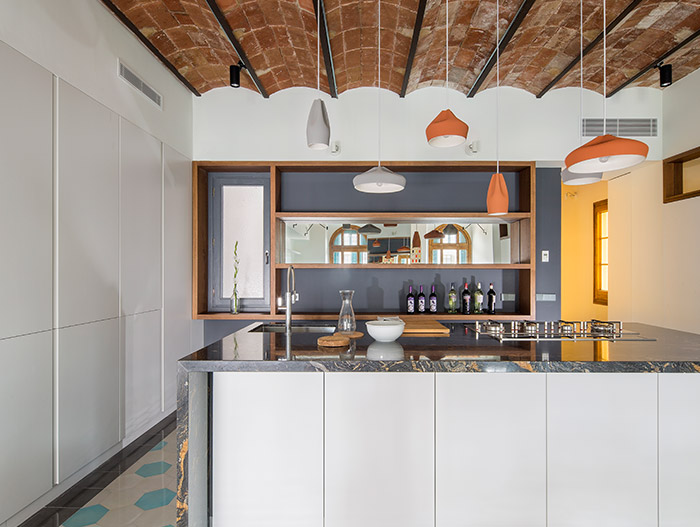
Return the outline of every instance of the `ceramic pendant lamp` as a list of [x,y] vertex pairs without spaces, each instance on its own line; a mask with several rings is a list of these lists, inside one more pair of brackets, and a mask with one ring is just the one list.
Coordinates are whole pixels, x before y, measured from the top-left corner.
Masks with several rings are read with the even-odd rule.
[[582,173],[587,174],[629,168],[643,162],[648,154],[649,146],[640,141],[624,138],[620,138],[606,133],[607,107],[607,74],[606,70],[607,54],[607,43],[606,30],[607,26],[606,9],[606,1],[603,0],[603,92],[604,102],[603,135],[597,137],[571,152],[565,159],[566,167],[569,172],[577,174]]
[[377,108],[378,160],[378,165],[361,174],[356,175],[353,179],[353,185],[356,190],[367,193],[391,193],[398,192],[404,189],[406,184],[405,177],[392,171],[381,165],[381,0],[378,0],[378,48],[377,52],[378,58]]
[[[308,117],[306,130],[307,144],[309,148],[316,150],[322,150],[327,148],[330,144],[330,124],[325,104],[322,99],[318,98],[313,101]],[[320,94],[320,2],[323,0],[316,0],[317,4],[316,12],[317,14],[317,90]]]
[[465,142],[468,132],[468,125],[456,117],[448,107],[449,87],[448,89],[449,66],[448,41],[449,33],[449,0],[445,0],[445,81],[446,109],[440,112],[434,120],[430,123],[426,129],[426,137],[429,144],[435,147],[451,147],[459,145]]
[[500,18],[499,5],[499,0],[496,0],[496,55],[497,59],[496,110],[496,172],[492,175],[487,194],[487,211],[489,215],[503,215],[508,213],[509,199],[507,186],[503,175],[500,171],[499,144],[499,117],[500,87],[500,43],[499,22]]

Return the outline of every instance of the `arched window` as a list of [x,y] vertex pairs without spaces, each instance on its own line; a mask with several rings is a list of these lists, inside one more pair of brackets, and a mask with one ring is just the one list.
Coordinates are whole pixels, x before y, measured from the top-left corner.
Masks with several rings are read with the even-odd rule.
[[[458,231],[457,234],[445,234],[444,238],[440,239],[429,239],[428,247],[429,255],[429,263],[434,264],[468,264],[472,262],[472,242],[469,234],[464,228],[458,225],[454,225]],[[448,224],[442,224],[435,229],[442,232]]]
[[367,236],[358,232],[359,226],[352,225],[347,228],[342,227],[338,229],[330,236],[329,247],[330,262],[334,264],[348,264],[367,263],[368,252],[367,251]]

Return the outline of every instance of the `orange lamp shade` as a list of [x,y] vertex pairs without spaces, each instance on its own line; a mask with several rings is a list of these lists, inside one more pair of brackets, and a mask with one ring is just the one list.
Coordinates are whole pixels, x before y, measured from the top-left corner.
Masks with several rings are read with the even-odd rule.
[[424,237],[426,239],[441,239],[445,237],[445,235],[440,231],[436,229],[433,230],[425,234]]
[[493,173],[488,189],[487,200],[487,211],[489,215],[503,215],[508,213],[509,199],[507,186],[504,177],[502,173]]
[[426,128],[426,137],[429,144],[435,147],[449,147],[456,146],[465,142],[469,129],[468,125],[459,119],[448,109],[440,112],[437,116]]
[[648,145],[640,141],[631,139],[618,137],[607,134],[597,137],[572,151],[565,159],[565,163],[568,170],[573,173],[589,173],[602,172],[627,168],[643,162],[647,157],[649,149]]

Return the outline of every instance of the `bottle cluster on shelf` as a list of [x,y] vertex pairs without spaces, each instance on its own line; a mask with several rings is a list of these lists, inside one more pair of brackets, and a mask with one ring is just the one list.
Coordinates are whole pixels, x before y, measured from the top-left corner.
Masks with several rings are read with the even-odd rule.
[[[447,297],[447,313],[468,315],[475,314],[496,314],[496,293],[493,287],[493,283],[489,283],[489,291],[484,295],[479,281],[473,291],[469,291],[469,284],[465,283],[461,295],[461,302],[454,282],[452,282]],[[413,286],[409,284],[409,290],[406,300],[406,313],[411,314],[438,313],[439,303],[435,285],[431,285],[431,291],[427,303],[423,285],[419,285],[419,292],[415,295]]]

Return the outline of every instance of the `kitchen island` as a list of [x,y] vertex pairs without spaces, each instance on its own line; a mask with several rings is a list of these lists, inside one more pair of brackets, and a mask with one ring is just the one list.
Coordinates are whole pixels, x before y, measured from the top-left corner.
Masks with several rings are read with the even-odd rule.
[[700,487],[700,463],[694,454],[700,439],[700,377],[689,373],[700,373],[700,335],[629,323],[625,328],[656,340],[621,342],[501,342],[454,323],[448,336],[401,337],[392,345],[379,345],[365,335],[353,348],[334,352],[315,346],[323,328],[285,334],[278,328],[254,324],[185,358],[179,362],[178,423],[178,526],[191,525],[420,526],[691,525],[700,523],[700,511],[692,505]]

